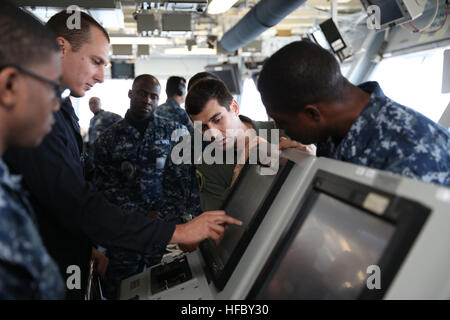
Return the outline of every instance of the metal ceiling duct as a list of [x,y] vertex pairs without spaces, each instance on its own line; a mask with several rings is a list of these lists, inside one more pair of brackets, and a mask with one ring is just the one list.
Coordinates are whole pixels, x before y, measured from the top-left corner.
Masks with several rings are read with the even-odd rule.
[[293,11],[305,3],[306,0],[262,0],[257,4],[232,28],[224,34],[219,44],[222,51],[231,53],[249,43],[263,32],[277,24]]

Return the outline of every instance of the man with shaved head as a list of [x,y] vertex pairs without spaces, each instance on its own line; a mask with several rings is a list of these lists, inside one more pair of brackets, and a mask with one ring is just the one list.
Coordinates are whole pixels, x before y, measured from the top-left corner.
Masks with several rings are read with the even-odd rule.
[[303,40],[290,43],[271,56],[265,63],[258,80],[258,88],[268,114],[289,137],[302,142],[317,144],[317,155],[393,173],[429,183],[450,186],[450,134],[446,129],[421,114],[386,97],[377,82],[367,82],[356,86],[352,84],[342,75],[338,61],[330,52],[311,42]]
[[101,101],[99,97],[91,97],[89,101],[89,106],[91,111],[94,115],[90,121],[88,137],[89,135],[89,145],[91,148],[93,144],[97,137],[101,135],[105,130],[113,124],[122,119],[122,117],[115,113],[103,110],[102,108]]
[[[180,124],[158,116],[154,112],[157,107],[161,88],[158,80],[153,75],[143,74],[136,78],[128,95],[130,99],[130,107],[126,114],[124,119],[112,125],[94,142],[94,179],[98,190],[103,192],[108,200],[124,209],[150,216],[155,216],[163,195],[163,176],[165,162],[172,148],[178,142],[171,139],[172,133],[177,130],[187,131],[186,127]],[[165,248],[161,247],[152,254],[143,254],[128,250],[108,247],[106,253],[110,261],[104,279],[104,296],[110,299],[116,299],[121,280],[143,271],[147,267],[160,263],[162,256],[165,252]],[[200,212],[198,207],[190,212],[174,212],[178,219],[169,222],[184,223],[182,215],[197,216]],[[184,184],[184,176],[178,173],[170,179],[176,184]]]

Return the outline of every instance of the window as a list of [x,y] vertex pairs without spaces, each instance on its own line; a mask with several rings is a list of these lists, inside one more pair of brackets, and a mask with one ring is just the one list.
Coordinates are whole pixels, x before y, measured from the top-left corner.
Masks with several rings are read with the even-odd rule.
[[[79,122],[80,126],[83,130],[87,131],[89,127],[89,123],[93,115],[89,108],[89,99],[92,97],[99,97],[101,101],[101,106],[103,110],[116,113],[123,117],[130,106],[130,100],[128,96],[128,91],[132,88],[133,79],[107,79],[104,83],[95,85],[91,90],[87,91],[85,96],[79,99],[74,99],[73,103],[76,113],[79,118]],[[164,104],[167,100],[165,90],[167,79],[160,80],[161,87],[161,91],[158,105]]]
[[244,80],[242,95],[240,102],[240,114],[246,116],[255,121],[268,121],[267,113],[263,104],[261,98],[260,94],[256,87],[255,83],[250,77]]
[[387,58],[381,61],[369,78],[370,81],[378,81],[385,95],[397,102],[413,109],[421,113],[432,120],[438,122],[450,101],[450,94],[441,94],[443,70],[443,52],[450,47],[446,47],[406,55]]

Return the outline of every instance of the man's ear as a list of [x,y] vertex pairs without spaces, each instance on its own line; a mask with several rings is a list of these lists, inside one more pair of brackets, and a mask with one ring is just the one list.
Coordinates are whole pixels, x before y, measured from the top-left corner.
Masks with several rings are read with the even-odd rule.
[[235,99],[233,99],[231,104],[230,107],[230,111],[232,111],[237,117],[239,114],[240,109],[239,105]]
[[0,107],[5,108],[11,111],[16,103],[19,92],[18,71],[14,68],[11,67],[3,69],[0,73]]
[[60,51],[63,58],[70,48],[71,51],[71,46],[69,42],[63,37],[60,36],[56,38],[56,39],[59,45],[60,49]]
[[129,90],[128,92],[128,96],[131,100],[132,96],[132,90]]
[[319,122],[322,116],[322,115],[319,108],[317,106],[313,105],[306,105],[301,112],[302,112],[312,120],[318,122]]

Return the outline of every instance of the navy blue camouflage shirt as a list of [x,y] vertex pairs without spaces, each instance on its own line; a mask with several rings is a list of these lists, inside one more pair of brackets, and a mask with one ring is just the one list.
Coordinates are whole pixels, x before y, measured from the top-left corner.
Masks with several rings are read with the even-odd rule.
[[120,115],[110,112],[104,110],[100,110],[94,117],[92,117],[90,121],[88,134],[89,138],[89,144],[93,144],[96,139],[108,128],[113,124],[121,120],[122,118]]
[[347,134],[337,146],[330,137],[326,142],[318,144],[317,155],[387,171],[426,182],[447,186],[450,186],[450,134],[448,130],[417,112],[399,104],[386,97],[377,82],[366,82],[358,87],[371,95],[370,100]]
[[20,176],[11,175],[4,161],[0,157],[0,299],[64,299],[64,289],[63,282],[56,264],[49,255],[43,244],[35,224],[33,211],[24,195],[20,182]]
[[[178,224],[184,223],[201,214],[202,212],[201,207],[199,183],[197,177],[196,167],[192,164],[194,159],[189,163],[185,163],[175,164],[170,157],[166,162],[164,179],[163,184],[163,197],[160,204],[159,215],[167,222]],[[189,140],[188,146],[191,146],[191,136],[184,136],[183,139]],[[193,149],[190,155],[194,155]],[[179,151],[174,149],[175,154]],[[177,155],[182,157],[181,152]],[[178,212],[182,214],[174,214]]]
[[165,103],[157,107],[155,112],[158,116],[180,123],[188,128],[189,132],[193,133],[193,127],[189,117],[185,110],[184,111],[174,99],[170,98]]
[[[127,211],[136,211],[146,214],[150,211],[155,210],[159,211],[163,219],[168,222],[180,223],[184,222],[183,216],[189,216],[196,215],[196,209],[195,199],[170,198],[171,191],[176,188],[189,189],[191,182],[185,180],[191,176],[186,174],[194,165],[182,165],[166,174],[165,169],[166,162],[174,145],[178,143],[182,136],[188,134],[186,127],[153,114],[142,137],[139,131],[129,123],[126,118],[118,122],[105,131],[103,135],[98,138],[94,144],[95,183],[98,190],[103,192],[107,199]],[[163,195],[167,196],[170,200],[162,201]],[[184,206],[189,203],[189,207]]]

